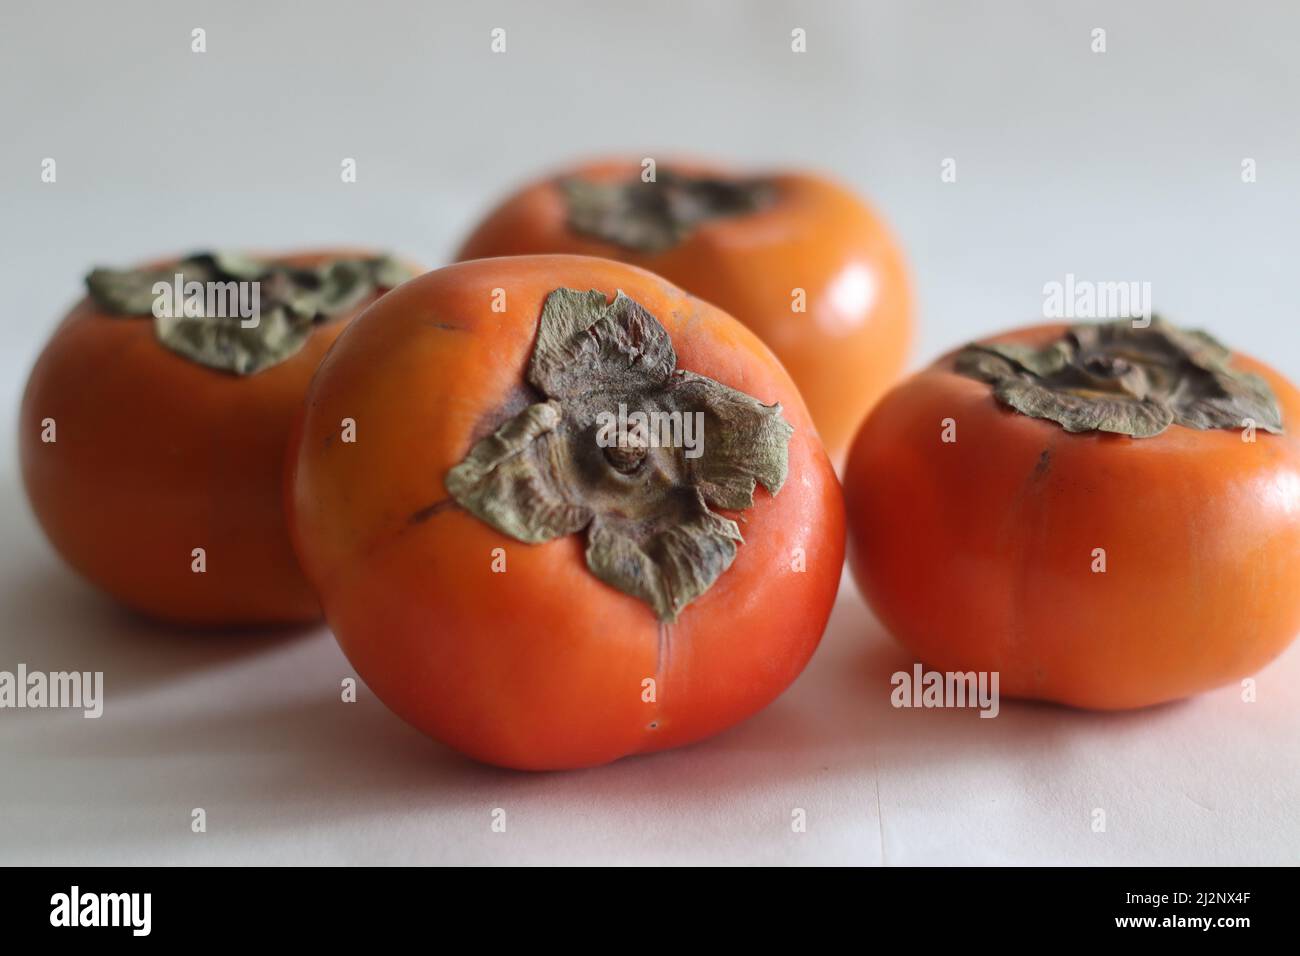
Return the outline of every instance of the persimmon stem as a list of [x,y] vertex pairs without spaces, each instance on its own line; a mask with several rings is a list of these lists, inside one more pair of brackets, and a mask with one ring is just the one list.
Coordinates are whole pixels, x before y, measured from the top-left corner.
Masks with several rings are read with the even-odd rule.
[[[730,567],[742,538],[736,522],[713,511],[751,508],[757,483],[775,496],[786,479],[791,428],[782,416],[780,404],[768,405],[711,379],[676,369],[676,355],[666,330],[649,312],[621,292],[609,303],[602,292],[557,289],[546,298],[528,371],[528,382],[546,398],[503,422],[492,434],[478,441],[444,479],[448,490],[458,503],[500,532],[532,544],[587,530],[587,566],[599,579],[646,602],[662,621],[671,621]],[[611,436],[609,427],[615,408],[652,422],[681,422],[684,415],[700,416],[704,431],[694,457],[651,427]]]
[[1206,333],[1182,329],[1155,317],[1147,327],[1136,326],[1130,320],[1074,325],[1058,338],[1038,347],[1007,343],[975,343],[958,353],[954,367],[959,373],[992,384],[996,399],[1023,415],[1052,420],[1070,432],[1103,431],[1142,439],[1158,435],[1172,424],[1198,429],[1257,427],[1278,434],[1284,431],[1279,406],[1268,383],[1258,375],[1231,366],[1231,352]]
[[[286,360],[301,349],[315,326],[342,315],[378,292],[396,286],[411,276],[410,271],[393,257],[334,258],[309,267],[293,267],[278,262],[218,251],[196,253],[164,267],[120,270],[97,268],[85,278],[89,294],[96,305],[113,315],[129,317],[153,317],[155,336],[160,344],[194,362],[224,372],[247,376]],[[158,286],[178,290],[164,309],[158,309]],[[240,311],[231,311],[231,299],[238,296]]]
[[751,214],[770,206],[777,193],[772,182],[763,179],[689,175],[665,169],[659,171],[655,180],[647,182],[636,176],[613,182],[596,181],[577,177],[564,178],[559,184],[567,205],[569,227],[576,232],[643,253],[661,252],[682,242],[701,225],[716,219]]

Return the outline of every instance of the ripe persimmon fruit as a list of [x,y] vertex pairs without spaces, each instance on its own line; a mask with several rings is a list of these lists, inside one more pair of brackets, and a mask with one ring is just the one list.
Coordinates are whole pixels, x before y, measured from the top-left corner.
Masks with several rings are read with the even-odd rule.
[[998,671],[1003,694],[1099,709],[1135,708],[1181,698],[1251,675],[1281,652],[1300,627],[1300,394],[1276,371],[1201,334],[1156,321],[1026,327],[949,354],[889,392],[865,421],[854,443],[844,480],[850,523],[850,562],[860,587],[884,627],[926,664],[944,672]]
[[126,270],[95,269],[87,279],[89,293],[66,316],[37,360],[27,385],[20,412],[20,454],[24,485],[39,523],[56,550],[87,579],[126,605],[153,617],[187,625],[207,626],[302,622],[320,617],[319,604],[295,563],[283,515],[283,466],[288,433],[320,358],[351,319],[412,271],[388,258],[354,249],[274,256],[203,253]]
[[646,268],[723,309],[749,327],[774,351],[799,387],[828,450],[839,456],[869,408],[902,372],[912,334],[912,298],[902,253],[880,217],[849,189],[822,176],[798,172],[740,175],[696,163],[659,163],[650,182],[646,163],[606,161],[587,164],[532,184],[506,199],[475,229],[458,254],[460,259],[543,253],[571,253],[616,259]]
[[[539,256],[469,261],[432,272],[393,291],[350,326],[323,361],[309,392],[287,467],[292,536],[303,568],[321,596],[327,620],[362,679],[391,709],[423,732],[480,761],[526,770],[582,767],[701,740],[768,705],[800,672],[819,642],[838,587],[845,541],[839,485],[794,384],[759,338],[722,312],[637,267],[588,257]],[[355,441],[340,440],[344,421],[355,422]]]

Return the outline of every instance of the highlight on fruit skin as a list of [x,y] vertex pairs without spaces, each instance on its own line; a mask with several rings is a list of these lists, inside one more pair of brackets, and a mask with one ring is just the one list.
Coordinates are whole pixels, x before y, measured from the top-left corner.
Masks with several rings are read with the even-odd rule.
[[871,405],[902,373],[913,334],[913,299],[903,252],[880,216],[850,189],[822,175],[802,171],[744,172],[683,160],[613,159],[581,164],[531,183],[504,199],[471,233],[457,255],[460,260],[510,255],[565,253],[600,256],[644,267],[717,306],[748,326],[776,353],[802,393],[827,449],[838,459]]
[[[838,589],[844,546],[843,507],[838,482],[794,384],[765,345],[731,317],[642,269],[586,256],[532,256],[463,262],[425,275],[387,296],[340,337],[313,382],[287,462],[292,537],[303,568],[320,593],[328,623],[356,671],[382,701],[415,728],[481,762],[532,770],[584,767],[698,741],[737,723],[769,704],[803,669],[819,642]],[[339,422],[355,421],[356,442],[340,441]],[[667,432],[644,427],[644,421],[672,423]]]
[[1127,322],[1023,327],[951,352],[889,392],[864,423],[854,442],[844,480],[850,532],[850,563],[857,583],[884,628],[927,666],[943,671],[999,671],[1002,694],[1098,709],[1136,708],[1182,698],[1251,676],[1280,653],[1300,629],[1300,392],[1275,370],[1204,335],[1157,320],[1140,329]]
[[168,622],[205,627],[298,623],[320,618],[319,602],[295,563],[283,509],[283,458],[290,429],[320,358],[350,321],[392,286],[420,270],[370,250],[340,249],[279,254],[208,252],[179,256],[126,269],[95,268],[87,277],[87,294],[66,315],[36,361],[23,396],[19,420],[19,449],[24,486],[36,517],[55,550],[90,583],[136,611]]

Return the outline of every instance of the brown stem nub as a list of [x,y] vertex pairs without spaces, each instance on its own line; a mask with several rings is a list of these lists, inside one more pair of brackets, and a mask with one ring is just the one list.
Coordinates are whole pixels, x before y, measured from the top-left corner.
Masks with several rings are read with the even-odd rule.
[[610,465],[620,474],[629,475],[637,471],[646,458],[647,448],[644,443],[632,440],[604,448],[605,456]]

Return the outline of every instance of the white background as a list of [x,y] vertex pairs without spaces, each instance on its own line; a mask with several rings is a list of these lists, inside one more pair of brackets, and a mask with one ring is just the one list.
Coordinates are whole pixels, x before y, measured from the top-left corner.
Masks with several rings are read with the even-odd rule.
[[[1300,66],[1292,54],[1300,16],[1281,3],[661,2],[549,3],[5,3],[0,36],[0,492],[0,668],[104,670],[108,701],[100,721],[67,712],[0,711],[0,862],[376,862],[1295,863],[1300,855],[1300,650],[1258,674],[1258,703],[1243,703],[1235,687],[1150,711],[1105,716],[1006,702],[996,721],[967,712],[891,710],[888,675],[912,663],[871,620],[847,578],[822,650],[788,694],[748,723],[698,746],[579,773],[524,775],[475,766],[404,726],[363,689],[358,704],[341,704],[337,687],[350,670],[327,631],[194,636],[147,624],[113,607],[59,565],[29,517],[12,456],[14,417],[28,367],[90,267],[215,246],[283,248],[349,243],[386,247],[436,266],[507,186],[580,156],[685,152],[755,165],[822,168],[854,184],[889,217],[913,263],[922,325],[913,364],[967,338],[1041,317],[1043,285],[1072,273],[1085,280],[1151,282],[1158,311],[1208,330],[1300,379],[1294,272],[1300,248]],[[507,54],[489,52],[491,28],[507,29]],[[207,29],[208,53],[190,53],[191,28]],[[808,30],[808,53],[790,53],[792,28]],[[340,183],[342,158],[357,159],[359,182]],[[190,833],[191,808],[207,810],[208,833]],[[42,158],[57,159],[58,183],[40,183]],[[1093,28],[1107,29],[1107,53],[1091,53]],[[957,183],[940,182],[940,162],[956,159]],[[506,809],[507,832],[490,832],[493,809]],[[791,832],[793,809],[807,811],[807,833]],[[1258,182],[1240,180],[1245,157],[1257,161]],[[1106,833],[1092,832],[1094,808],[1106,811]]]

